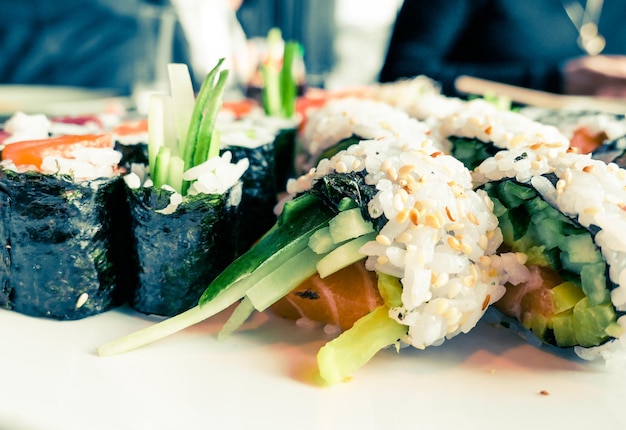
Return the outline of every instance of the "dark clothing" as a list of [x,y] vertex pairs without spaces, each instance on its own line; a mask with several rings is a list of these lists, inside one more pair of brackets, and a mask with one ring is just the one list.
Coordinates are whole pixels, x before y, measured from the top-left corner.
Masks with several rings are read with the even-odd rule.
[[[444,94],[457,95],[454,89],[454,80],[461,75],[468,75],[525,87],[560,93],[562,84],[560,70],[565,60],[585,54],[577,45],[578,31],[569,18],[560,0],[405,0],[400,10],[394,27],[385,61],[379,77],[381,82],[387,82],[406,77],[425,75],[441,83]],[[598,31],[608,40],[603,54],[626,54],[626,0],[605,0]]]
[[0,84],[13,84],[62,85],[112,89],[121,94],[129,94],[134,80],[135,63],[133,59],[138,58],[139,45],[137,37],[139,29],[138,12],[139,0],[0,0]]

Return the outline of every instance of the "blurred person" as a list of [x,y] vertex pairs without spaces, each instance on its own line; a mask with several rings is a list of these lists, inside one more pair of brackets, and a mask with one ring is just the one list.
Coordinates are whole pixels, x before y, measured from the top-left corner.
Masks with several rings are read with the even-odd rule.
[[626,0],[620,0],[422,0],[405,0],[397,16],[379,79],[382,83],[424,74],[441,83],[443,94],[459,96],[454,87],[454,80],[462,74],[513,85],[557,93],[619,97],[626,97]]
[[251,72],[247,50],[247,38],[236,14],[244,0],[171,0],[175,8],[189,42],[190,50],[190,64],[194,72],[194,79],[200,84],[209,71],[214,68],[220,58],[224,58],[224,68],[229,69],[229,75],[227,90],[232,93],[241,92],[241,89]]
[[[0,0],[0,57],[0,84],[60,85],[111,89],[122,95],[130,94],[135,80],[136,59],[141,48],[139,41],[139,12],[141,4],[166,5],[165,0],[4,0]],[[173,50],[175,61],[186,61],[186,42],[183,34],[178,30]]]

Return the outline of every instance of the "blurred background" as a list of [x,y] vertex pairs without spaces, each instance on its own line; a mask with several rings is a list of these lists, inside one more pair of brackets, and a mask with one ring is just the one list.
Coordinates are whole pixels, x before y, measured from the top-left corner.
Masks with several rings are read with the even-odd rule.
[[380,70],[392,26],[402,0],[244,0],[237,12],[237,16],[248,38],[252,39],[265,36],[271,26],[281,28],[284,38],[300,41],[304,47],[307,79],[312,86],[324,86],[330,88],[370,83],[375,81]]
[[197,85],[220,57],[227,57],[229,68],[234,71],[233,88],[244,86],[257,65],[259,53],[271,28],[279,28],[284,39],[299,41],[303,47],[306,78],[308,85],[330,88],[364,84],[376,81],[394,20],[402,0],[72,0],[0,0],[0,15],[4,18],[0,24],[0,85],[60,85],[111,89],[121,94],[129,94],[160,86],[165,78],[167,62],[185,62],[191,66]]

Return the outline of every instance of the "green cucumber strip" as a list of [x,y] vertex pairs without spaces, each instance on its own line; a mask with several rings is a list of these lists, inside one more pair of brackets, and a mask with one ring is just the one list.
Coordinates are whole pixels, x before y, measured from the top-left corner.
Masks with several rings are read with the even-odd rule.
[[408,327],[400,324],[388,316],[388,307],[380,306],[360,319],[350,328],[322,347],[317,354],[317,359],[320,375],[327,384],[336,384],[344,381],[351,376],[360,368],[370,361],[376,353],[389,346],[397,343],[399,339],[407,333]]
[[[141,347],[161,339],[213,316],[244,298],[249,289],[278,267],[288,261],[296,254],[307,246],[309,238],[314,231],[327,226],[328,220],[334,216],[333,212],[324,206],[317,197],[306,194],[295,199],[284,207],[283,214],[290,222],[277,224],[248,251],[233,262],[210,284],[199,300],[198,306],[161,322],[103,345],[96,350],[98,354],[104,356],[117,354]],[[308,216],[296,216],[304,212]]]
[[211,150],[211,146],[214,142],[212,141],[211,136],[214,131],[214,126],[221,107],[226,84],[228,78],[229,72],[228,70],[224,70],[219,73],[217,81],[207,100],[204,114],[201,121],[198,135],[198,139],[207,139],[209,145],[199,159],[194,153],[194,166],[205,162],[211,154],[219,153],[219,145],[217,148],[217,152],[215,149]]
[[311,237],[309,241],[308,245],[311,250],[317,254],[325,254],[331,251],[337,247],[337,244],[333,240],[330,234],[329,228],[325,227],[316,231]]
[[200,128],[208,100],[209,100],[214,88],[214,81],[224,60],[223,58],[218,61],[216,66],[207,74],[198,94],[196,100],[188,129],[186,140],[182,147],[183,160],[185,161],[185,168],[188,169],[192,166],[195,150],[195,146],[200,132]]
[[296,42],[287,42],[284,47],[283,54],[283,64],[280,71],[279,82],[280,80],[281,113],[286,118],[292,118],[295,112],[295,105],[297,94],[297,79],[295,75],[294,66],[295,62],[298,61],[300,52],[300,45]]
[[250,288],[246,294],[257,311],[263,311],[282,298],[308,278],[316,273],[316,265],[318,261],[322,259],[322,256],[315,253],[306,245],[300,252],[267,275]]
[[374,231],[373,224],[369,221],[364,220],[361,213],[361,209],[357,207],[357,208],[346,210],[338,213],[329,223],[329,232],[334,242],[339,243],[355,238]]
[[96,349],[97,354],[101,356],[110,356],[126,352],[150,344],[198,323],[219,313],[238,301],[244,296],[248,286],[241,284],[235,284],[217,295],[208,303],[194,307],[182,313],[140,330],[102,345]]
[[177,193],[182,193],[182,189],[184,168],[184,162],[180,156],[171,156],[170,158],[167,178],[167,182]]
[[[170,86],[170,91],[174,106],[174,110],[176,129],[179,144],[186,141],[188,129],[194,109],[195,97],[191,76],[187,65],[179,63],[172,63],[168,65],[168,71]],[[180,145],[178,149],[182,155]]]
[[279,116],[281,109],[281,100],[279,78],[279,72],[273,69],[272,65],[261,64],[260,70],[263,81],[262,98],[262,102],[265,113],[270,116]]
[[[199,303],[203,304],[210,301],[218,294],[234,283],[239,281],[247,283],[249,288],[261,279],[304,248],[308,243],[310,236],[320,228],[326,227],[328,222],[334,215],[332,211],[323,206],[318,198],[305,194],[284,207],[283,213],[290,222],[281,222],[282,216],[277,224],[267,233],[249,250],[232,263],[210,284],[201,297]],[[300,213],[305,212],[307,216],[295,216],[292,212]]]
[[155,162],[153,166],[152,178],[155,188],[159,188],[167,183],[168,172],[171,155],[171,148],[163,146],[160,147],[156,157]]
[[221,131],[214,129],[211,135],[209,150],[206,157],[206,161],[213,158],[219,156],[221,145]]
[[233,312],[218,334],[218,340],[223,341],[245,323],[255,310],[254,306],[248,297],[244,297],[241,301],[235,308]]
[[359,252],[360,248],[368,242],[375,239],[375,233],[370,233],[352,240],[340,246],[323,257],[317,264],[317,270],[321,278],[328,276],[360,260],[365,258],[365,256]]

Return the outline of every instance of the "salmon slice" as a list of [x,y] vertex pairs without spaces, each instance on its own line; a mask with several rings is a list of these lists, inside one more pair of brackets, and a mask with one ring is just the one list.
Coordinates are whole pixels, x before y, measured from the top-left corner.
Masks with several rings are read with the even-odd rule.
[[271,310],[276,314],[282,317],[295,320],[305,318],[318,322],[338,326],[342,330],[347,330],[359,319],[384,302],[378,291],[376,274],[366,269],[362,260],[322,279],[316,274],[310,277],[293,290],[289,294],[272,306]]
[[65,135],[46,139],[32,140],[16,142],[6,145],[2,152],[2,160],[12,160],[16,166],[33,166],[39,170],[45,156],[58,156],[66,158],[73,158],[72,154],[76,149],[88,147],[93,148],[113,148],[114,143],[111,134],[88,134],[86,135]]

